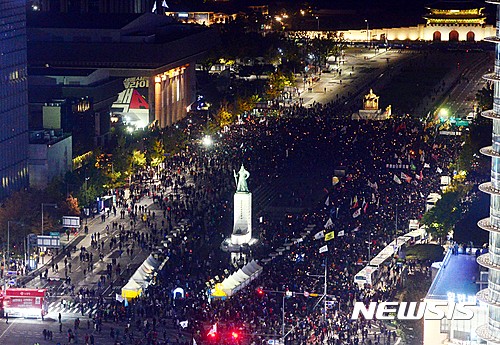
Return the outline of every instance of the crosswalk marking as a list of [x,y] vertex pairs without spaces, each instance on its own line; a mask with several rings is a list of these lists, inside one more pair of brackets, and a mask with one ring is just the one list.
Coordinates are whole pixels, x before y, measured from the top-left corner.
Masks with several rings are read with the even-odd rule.
[[[60,302],[59,302],[54,301],[49,303],[48,308],[48,312],[51,313],[66,313],[81,314],[81,311],[82,303],[77,303],[72,305],[70,308],[66,307],[62,307]],[[91,308],[89,308],[87,304],[83,304],[84,308],[84,314],[87,314],[92,311],[92,312],[96,310],[97,308],[97,304],[93,304]]]

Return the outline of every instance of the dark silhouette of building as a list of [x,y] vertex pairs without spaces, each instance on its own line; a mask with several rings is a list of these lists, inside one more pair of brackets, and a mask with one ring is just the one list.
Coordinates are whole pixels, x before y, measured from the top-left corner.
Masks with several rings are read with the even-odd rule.
[[1,0],[0,5],[0,52],[2,56],[0,63],[1,78],[0,85],[0,116],[2,123],[0,127],[0,199],[5,197],[17,190],[28,186],[28,143],[29,139],[28,124],[28,95],[27,72],[26,35],[26,5],[24,0]]

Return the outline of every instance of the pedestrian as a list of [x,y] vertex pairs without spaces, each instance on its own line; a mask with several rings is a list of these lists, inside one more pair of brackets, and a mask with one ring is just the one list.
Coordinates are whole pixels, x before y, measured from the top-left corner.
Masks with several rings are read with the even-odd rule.
[[7,325],[8,323],[8,313],[5,313],[6,323]]

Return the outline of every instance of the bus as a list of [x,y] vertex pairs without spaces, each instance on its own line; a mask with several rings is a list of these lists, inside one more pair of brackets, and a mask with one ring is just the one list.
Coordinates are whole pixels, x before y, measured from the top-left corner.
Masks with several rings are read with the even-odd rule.
[[359,287],[363,287],[367,284],[371,286],[377,283],[378,279],[378,276],[379,272],[377,267],[374,267],[369,265],[365,267],[355,275],[354,280],[354,281]]
[[48,309],[46,289],[9,288],[2,291],[1,302],[1,307],[4,314],[10,317],[39,318],[47,315]]

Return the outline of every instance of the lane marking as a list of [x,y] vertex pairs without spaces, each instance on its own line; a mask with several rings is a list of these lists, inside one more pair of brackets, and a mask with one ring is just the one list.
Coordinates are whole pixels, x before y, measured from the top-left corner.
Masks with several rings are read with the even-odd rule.
[[17,320],[15,319],[9,326],[9,328],[8,326],[0,336],[0,340],[4,335]]

